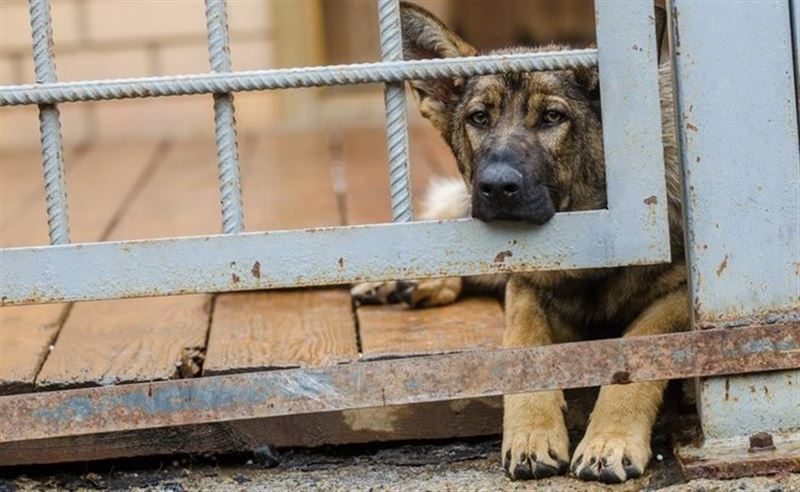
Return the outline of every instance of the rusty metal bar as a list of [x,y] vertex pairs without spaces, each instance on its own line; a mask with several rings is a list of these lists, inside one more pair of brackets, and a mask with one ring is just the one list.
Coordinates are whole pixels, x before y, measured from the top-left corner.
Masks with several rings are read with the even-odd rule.
[[800,325],[792,324],[688,332],[675,334],[594,341],[518,349],[505,349],[356,363],[339,366],[251,373],[173,381],[135,384],[0,397],[0,442],[5,442],[117,431],[383,406],[609,384],[774,370],[800,367]]

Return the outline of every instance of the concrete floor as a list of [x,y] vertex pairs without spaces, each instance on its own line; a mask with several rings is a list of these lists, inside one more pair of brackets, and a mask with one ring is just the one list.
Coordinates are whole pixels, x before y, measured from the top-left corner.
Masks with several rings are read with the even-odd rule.
[[498,457],[499,441],[495,439],[439,443],[336,447],[316,450],[291,450],[275,454],[270,450],[249,456],[193,457],[110,462],[88,465],[73,465],[62,468],[34,468],[16,470],[0,479],[0,492],[20,490],[91,490],[96,489],[174,491],[305,490],[371,490],[404,491],[428,490],[443,491],[497,490],[594,491],[598,490],[729,491],[764,491],[777,492],[800,491],[800,474],[724,481],[697,480],[687,483],[682,480],[671,457],[663,455],[661,460],[654,459],[649,473],[640,479],[615,486],[608,486],[562,477],[535,482],[511,482],[502,473]]

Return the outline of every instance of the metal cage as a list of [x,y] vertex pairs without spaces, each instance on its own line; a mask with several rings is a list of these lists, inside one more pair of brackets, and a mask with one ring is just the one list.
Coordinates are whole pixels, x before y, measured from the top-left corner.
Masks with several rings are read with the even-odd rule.
[[[403,61],[398,0],[378,0],[382,62],[377,63],[231,72],[225,1],[205,0],[211,73],[112,80],[56,82],[49,0],[29,0],[37,84],[0,87],[0,106],[39,104],[50,246],[0,250],[2,305],[8,305],[350,283],[368,281],[552,269],[571,269],[659,263],[670,259],[653,9],[651,3],[596,0],[597,49],[429,60]],[[684,168],[686,231],[694,325],[704,331],[533,348],[432,356],[418,359],[359,362],[333,368],[288,370],[0,397],[0,442],[238,419],[647,380],[800,368],[800,333],[797,328],[800,266],[797,100],[791,50],[800,51],[798,1],[791,0],[795,31],[792,38],[789,2],[729,3],[724,7],[674,0],[670,11],[679,140]],[[558,214],[546,227],[532,228],[517,224],[486,224],[469,219],[440,222],[413,222],[404,80],[596,66],[600,73],[608,202],[606,210]],[[70,243],[58,103],[190,94],[213,94],[222,214],[222,235],[79,244]],[[244,233],[233,92],[363,83],[384,83],[393,224]],[[733,439],[758,429],[800,429],[800,402],[786,389],[771,408],[751,401],[764,415],[754,419],[744,407],[723,412],[718,393],[720,379],[703,379],[700,406],[707,439]],[[760,376],[768,386],[798,380],[797,370]],[[753,129],[746,117],[754,108],[773,116]]]

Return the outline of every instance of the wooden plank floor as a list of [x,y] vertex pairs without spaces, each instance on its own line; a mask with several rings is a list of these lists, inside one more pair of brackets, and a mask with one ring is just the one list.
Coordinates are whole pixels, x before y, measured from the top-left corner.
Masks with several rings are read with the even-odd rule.
[[[107,237],[109,226],[127,204],[126,200],[148,169],[148,165],[158,147],[155,142],[131,146],[98,147],[86,152],[66,152],[66,178],[69,189],[68,206],[71,213],[71,237],[76,241],[97,241]],[[31,390],[36,376],[67,313],[65,305],[49,305],[14,307],[0,309],[0,393]],[[47,227],[40,158],[38,153],[0,155],[0,247],[48,244]]]
[[[327,365],[378,357],[396,357],[498,346],[502,329],[502,310],[494,299],[467,299],[452,306],[415,311],[397,305],[354,308],[346,288],[336,287],[106,301],[0,309],[0,393],[146,381],[288,367]],[[498,398],[317,414],[21,443],[0,444],[0,464],[50,462],[181,452],[208,452],[250,449],[268,443],[280,446],[312,446],[324,444],[478,435],[499,432],[500,404]],[[334,133],[286,131],[240,139],[242,185],[247,230],[280,229],[389,221],[390,213],[384,129],[380,128],[341,128]],[[220,227],[216,158],[212,140],[198,142],[141,144],[128,147],[96,147],[80,152],[67,167],[73,238],[77,241],[125,239],[216,233]],[[1,156],[0,228],[3,247],[47,243],[38,154]],[[426,183],[434,176],[456,174],[449,152],[429,127],[412,129],[412,175],[417,206]],[[267,266],[253,265],[254,274]]]
[[[37,387],[55,388],[168,379],[174,377],[184,363],[190,364],[192,351],[202,351],[206,339],[211,302],[211,295],[184,296],[100,301],[75,304],[36,380]],[[152,175],[110,231],[109,239],[138,239],[170,235],[207,234],[218,232],[219,203],[216,178],[217,172],[213,142],[195,142],[172,146],[156,165]],[[89,167],[101,167],[99,160]]]
[[[218,296],[209,337],[208,352],[204,368],[204,374],[216,374],[246,370],[328,364],[351,361],[358,357],[355,326],[348,292],[341,288],[311,289],[222,294]],[[341,223],[336,193],[331,183],[329,143],[327,136],[319,131],[259,139],[253,159],[259,165],[249,166],[243,177],[243,198],[248,230],[285,229],[337,225]]]

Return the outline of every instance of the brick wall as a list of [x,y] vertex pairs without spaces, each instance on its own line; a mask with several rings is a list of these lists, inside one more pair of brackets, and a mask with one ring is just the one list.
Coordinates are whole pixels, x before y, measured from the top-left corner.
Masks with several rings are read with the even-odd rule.
[[[60,81],[100,78],[132,77],[208,71],[204,6],[201,0],[52,0],[52,8],[57,74]],[[60,105],[64,137],[67,144],[78,143],[86,139],[187,138],[213,134],[213,113],[210,95],[138,100],[130,100]],[[228,10],[233,70],[241,70],[273,67],[275,57],[270,2],[258,0],[228,0]],[[27,0],[1,0],[0,5],[0,84],[33,83],[33,69]],[[38,121],[34,107],[0,108],[0,146],[7,149],[35,147],[38,143]],[[269,125],[275,119],[276,93],[237,94],[237,118],[241,132],[257,131]]]

